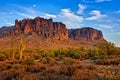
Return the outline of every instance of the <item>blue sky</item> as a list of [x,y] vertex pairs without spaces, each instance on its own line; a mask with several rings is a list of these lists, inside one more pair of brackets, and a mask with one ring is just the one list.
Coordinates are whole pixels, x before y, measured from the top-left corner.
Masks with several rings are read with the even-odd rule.
[[0,13],[0,26],[9,26],[14,25],[15,18],[16,19],[21,20],[21,19],[26,18],[35,18],[36,16],[40,16],[46,18],[53,18],[55,22],[56,21],[65,23],[67,26],[67,28],[75,28],[88,27],[92,27],[98,29],[102,31],[105,39],[116,44],[118,46],[120,46],[120,5],[120,1],[114,0],[6,0],[0,0],[0,8],[1,6]]

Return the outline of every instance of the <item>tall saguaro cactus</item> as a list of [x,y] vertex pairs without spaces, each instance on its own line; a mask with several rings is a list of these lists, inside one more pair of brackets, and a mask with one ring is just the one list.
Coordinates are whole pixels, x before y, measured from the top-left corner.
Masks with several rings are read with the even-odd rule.
[[19,53],[20,55],[19,59],[22,60],[23,56],[23,52],[25,48],[25,43],[23,42],[22,33],[20,35],[20,40]]
[[13,35],[12,40],[12,58],[14,61],[15,57],[15,37]]

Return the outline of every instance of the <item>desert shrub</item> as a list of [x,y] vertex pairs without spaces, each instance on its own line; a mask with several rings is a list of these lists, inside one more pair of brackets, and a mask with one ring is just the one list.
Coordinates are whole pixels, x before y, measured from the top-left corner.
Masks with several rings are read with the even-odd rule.
[[97,48],[102,52],[108,55],[116,54],[120,54],[120,53],[117,47],[115,47],[115,44],[110,42],[101,42],[97,44]]
[[37,53],[35,52],[39,49],[25,49],[24,52],[27,53]]
[[30,65],[32,66],[27,66],[27,67],[26,71],[29,72],[34,73],[38,73],[43,71],[47,68],[45,66],[41,65]]
[[33,54],[33,58],[35,59],[39,59],[43,57],[39,54],[37,53],[35,54]]
[[57,57],[58,57],[62,55],[65,55],[66,51],[66,49],[58,49],[53,51],[56,58]]
[[6,60],[7,58],[5,54],[1,53],[0,54],[0,61]]
[[42,57],[40,53],[32,53],[28,55],[30,56],[28,57],[34,58],[36,60],[37,59],[41,59]]
[[76,67],[72,65],[61,65],[58,72],[59,72],[60,75],[68,76],[72,77],[70,76],[74,75],[75,70],[76,72]]
[[55,57],[59,57],[57,56],[61,55],[61,51],[60,50],[56,50],[54,51]]
[[106,58],[107,54],[106,54],[98,49],[94,48],[96,49],[89,49],[88,52],[87,56],[92,59],[102,59]]
[[68,48],[66,49],[60,49],[54,50],[55,57],[59,57],[62,58],[66,57],[70,57],[74,59],[77,59],[84,58],[86,54],[84,54],[85,52],[84,48]]
[[76,56],[77,55],[75,50],[71,48],[68,48],[66,56],[68,57],[75,58]]
[[45,58],[41,58],[40,61],[41,62],[44,64],[47,64],[51,62],[52,60],[52,58],[50,57],[43,57]]
[[74,73],[76,69],[75,67],[71,65],[67,65],[66,68],[67,66],[68,75],[70,76],[74,75]]
[[42,57],[46,57],[47,50],[43,49],[37,49],[33,51],[35,52],[33,53],[35,53],[42,56]]
[[7,64],[5,63],[0,63],[0,72],[6,70],[7,68]]
[[68,58],[64,58],[63,61],[64,64],[71,65],[76,62],[71,58],[67,57]]
[[86,52],[84,48],[79,48],[81,49],[77,48],[72,48],[74,49],[70,48],[69,47],[67,54],[65,55],[74,59],[82,59],[86,57]]
[[49,57],[54,58],[55,56],[54,52],[52,50],[48,50],[46,53],[46,57]]
[[90,70],[86,69],[81,69],[83,70],[76,69],[78,70],[75,70],[73,75],[72,76],[72,80],[97,80],[95,77],[94,73]]
[[10,57],[10,53],[9,55],[10,51],[9,50],[1,49],[0,50],[0,61],[2,61],[8,59]]
[[53,66],[56,64],[56,60],[53,58],[52,58],[49,63],[52,67]]
[[88,70],[95,70],[97,68],[95,67],[96,66],[90,65],[86,67]]
[[34,58],[28,58],[22,61],[24,62],[21,62],[25,65],[33,65],[35,62]]
[[42,62],[44,64],[48,63],[46,58],[41,58],[40,62]]
[[96,64],[101,65],[119,65],[120,64],[120,60],[118,59],[114,60],[106,59],[98,59],[94,61]]
[[96,50],[94,49],[95,50],[89,49],[88,52],[88,56],[90,57],[94,57],[96,54]]
[[5,71],[1,74],[0,75],[1,76],[0,79],[1,80],[19,80],[23,77],[24,73],[23,70],[19,69],[21,70],[10,69],[12,70]]

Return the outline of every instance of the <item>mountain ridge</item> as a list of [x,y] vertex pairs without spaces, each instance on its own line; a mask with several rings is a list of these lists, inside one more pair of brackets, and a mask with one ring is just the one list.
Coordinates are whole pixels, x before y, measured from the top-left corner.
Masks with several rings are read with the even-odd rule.
[[[65,42],[66,42],[65,45],[70,44],[74,45],[74,44],[78,45],[84,43],[82,44],[87,44],[89,43],[93,45],[98,42],[101,41],[105,41],[104,37],[103,36],[102,31],[89,27],[86,27],[74,29],[67,29],[66,25],[61,22],[53,22],[52,18],[48,19],[46,19],[39,17],[37,17],[33,19],[23,19],[19,21],[16,18],[15,23],[15,25],[10,27],[4,27],[0,28],[0,38],[8,37],[13,36],[19,36],[21,33],[28,36],[32,35],[32,39],[33,38],[35,37],[33,36],[34,34],[39,38],[35,38],[37,39],[40,38],[47,41],[52,43],[55,42],[61,41],[59,45],[64,43]],[[34,38],[34,42],[33,40],[32,43],[35,43],[36,42]],[[39,41],[38,39],[38,43],[39,45]]]

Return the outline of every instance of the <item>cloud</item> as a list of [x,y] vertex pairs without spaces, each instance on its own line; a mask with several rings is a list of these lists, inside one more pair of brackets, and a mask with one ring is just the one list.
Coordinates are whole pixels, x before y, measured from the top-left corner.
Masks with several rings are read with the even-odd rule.
[[14,12],[14,13],[20,16],[30,18],[34,18],[36,16],[32,15],[26,13],[15,11]]
[[100,2],[104,2],[113,1],[111,0],[96,0],[95,2],[99,3]]
[[14,23],[8,22],[5,23],[5,24],[10,26],[14,25]]
[[43,13],[42,13],[32,8],[29,8],[22,6],[17,5],[16,8],[17,6],[18,10],[11,10],[11,13],[15,13],[15,15],[16,15],[23,18],[33,18],[37,16],[43,16],[45,14]]
[[78,5],[79,9],[77,12],[77,14],[82,14],[83,12],[86,8],[86,6],[81,4]]
[[34,5],[31,6],[36,7],[35,3]]
[[76,14],[69,9],[61,9],[61,13],[60,13],[59,17],[69,28],[78,27],[79,27],[80,23],[83,21],[83,17],[81,16],[76,15]]
[[88,3],[93,3],[95,1],[93,0],[84,0],[81,2]]
[[120,14],[120,10],[116,11],[114,13]]
[[113,0],[83,0],[84,3],[95,3],[108,2]]
[[11,15],[15,13],[12,12],[7,13]]
[[46,13],[44,17],[47,18],[56,18],[58,16],[55,15]]
[[98,19],[106,17],[106,15],[101,14],[101,11],[95,10],[94,10],[89,13],[89,14],[93,16],[86,18],[86,20],[98,20]]
[[112,29],[114,27],[112,26],[103,24],[99,24],[100,27],[108,29]]

